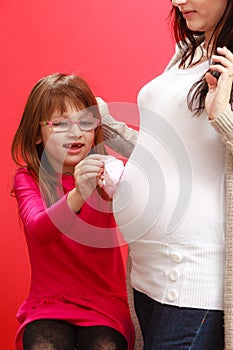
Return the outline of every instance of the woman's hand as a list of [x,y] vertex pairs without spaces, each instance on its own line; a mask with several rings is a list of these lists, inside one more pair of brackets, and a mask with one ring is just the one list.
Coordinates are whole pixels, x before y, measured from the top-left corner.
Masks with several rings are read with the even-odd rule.
[[74,172],[74,176],[76,185],[76,189],[85,201],[90,195],[91,195],[93,191],[97,184],[101,183],[101,181],[100,181],[104,171],[104,164],[103,160],[105,157],[104,155],[94,154],[92,154],[84,159],[79,163],[76,166]]
[[208,116],[211,120],[215,118],[219,115],[224,112],[230,100],[233,78],[233,53],[225,47],[221,48],[217,48],[218,55],[213,55],[212,60],[214,64],[210,65],[210,69],[220,73],[218,81],[212,74],[208,72],[205,77],[208,85],[209,90],[206,96],[205,106]]

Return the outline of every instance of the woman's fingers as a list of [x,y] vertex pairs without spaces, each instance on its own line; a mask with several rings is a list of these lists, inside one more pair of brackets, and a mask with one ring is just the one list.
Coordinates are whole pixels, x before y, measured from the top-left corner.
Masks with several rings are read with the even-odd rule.
[[[207,82],[209,91],[206,96],[205,103],[206,110],[210,120],[215,118],[222,113],[223,113],[230,100],[233,78],[233,56],[232,52],[225,47],[221,48],[217,48],[218,55],[213,55],[212,60],[213,64],[210,65],[211,72],[206,73],[205,77]],[[213,72],[217,72],[220,73],[218,80],[212,76]]]
[[226,79],[230,79],[233,80],[233,53],[225,47],[221,48],[217,48],[217,53],[218,51],[219,55],[213,55],[211,58],[211,60],[213,64],[210,64],[210,68],[212,71],[216,71],[220,73],[221,74],[223,74]]
[[209,90],[211,90],[217,87],[217,78],[213,76],[210,72],[207,72],[205,76],[206,81],[208,85]]

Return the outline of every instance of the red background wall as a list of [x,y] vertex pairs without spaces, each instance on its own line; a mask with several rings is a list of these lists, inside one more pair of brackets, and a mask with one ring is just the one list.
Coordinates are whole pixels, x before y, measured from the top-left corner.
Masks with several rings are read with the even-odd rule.
[[173,51],[173,43],[167,20],[170,7],[170,1],[159,2],[152,0],[117,0],[85,0],[45,0],[35,1],[23,0],[19,1],[7,0],[2,0],[0,6],[0,42],[1,46],[0,63],[0,80],[1,121],[0,132],[1,166],[0,179],[1,217],[0,292],[0,349],[9,350],[14,349],[14,336],[18,326],[15,316],[17,309],[28,293],[30,273],[27,250],[23,234],[20,228],[15,200],[10,196],[11,183],[13,174],[15,168],[10,156],[10,147],[11,141],[21,116],[28,94],[35,83],[40,77],[57,71],[81,73],[88,81],[96,95],[103,97],[107,102],[125,102],[136,103],[137,94],[141,87],[163,70]]

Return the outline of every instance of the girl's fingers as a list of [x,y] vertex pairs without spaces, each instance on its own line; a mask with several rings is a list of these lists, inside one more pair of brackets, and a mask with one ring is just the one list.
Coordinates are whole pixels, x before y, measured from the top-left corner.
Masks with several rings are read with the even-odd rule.
[[91,155],[82,160],[79,164],[77,164],[75,168],[75,173],[77,170],[79,174],[82,174],[92,172],[96,172],[97,177],[98,176],[103,174],[105,165],[104,160],[106,159],[106,155],[94,154],[92,155]]
[[84,159],[88,160],[92,160],[103,161],[106,157],[105,155],[97,154],[92,154],[88,156]]
[[84,166],[79,169],[76,170],[78,171],[74,173],[78,175],[79,176],[81,176],[87,174],[92,174],[94,176],[98,176],[102,175],[104,171],[102,167],[98,166]]
[[[79,182],[87,182],[93,180],[97,181],[96,185],[97,183],[98,185],[98,179],[102,179],[102,178],[104,171],[104,166],[102,162],[91,162],[91,165],[88,161],[87,163],[85,163],[75,169],[74,176],[77,180]],[[103,181],[100,181],[100,186],[102,182]]]
[[104,184],[104,178],[100,177],[97,177],[96,180],[97,186],[98,184],[100,188],[103,188]]

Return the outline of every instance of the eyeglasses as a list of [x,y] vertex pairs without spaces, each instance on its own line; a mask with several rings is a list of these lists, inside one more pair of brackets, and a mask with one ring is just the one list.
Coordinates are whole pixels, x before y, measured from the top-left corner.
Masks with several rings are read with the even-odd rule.
[[97,127],[100,123],[100,119],[93,117],[89,116],[87,117],[83,117],[75,121],[76,120],[64,119],[57,119],[49,121],[41,121],[38,123],[42,126],[49,125],[54,132],[66,132],[70,130],[74,124],[77,124],[80,130],[83,131],[90,131],[97,128]]

